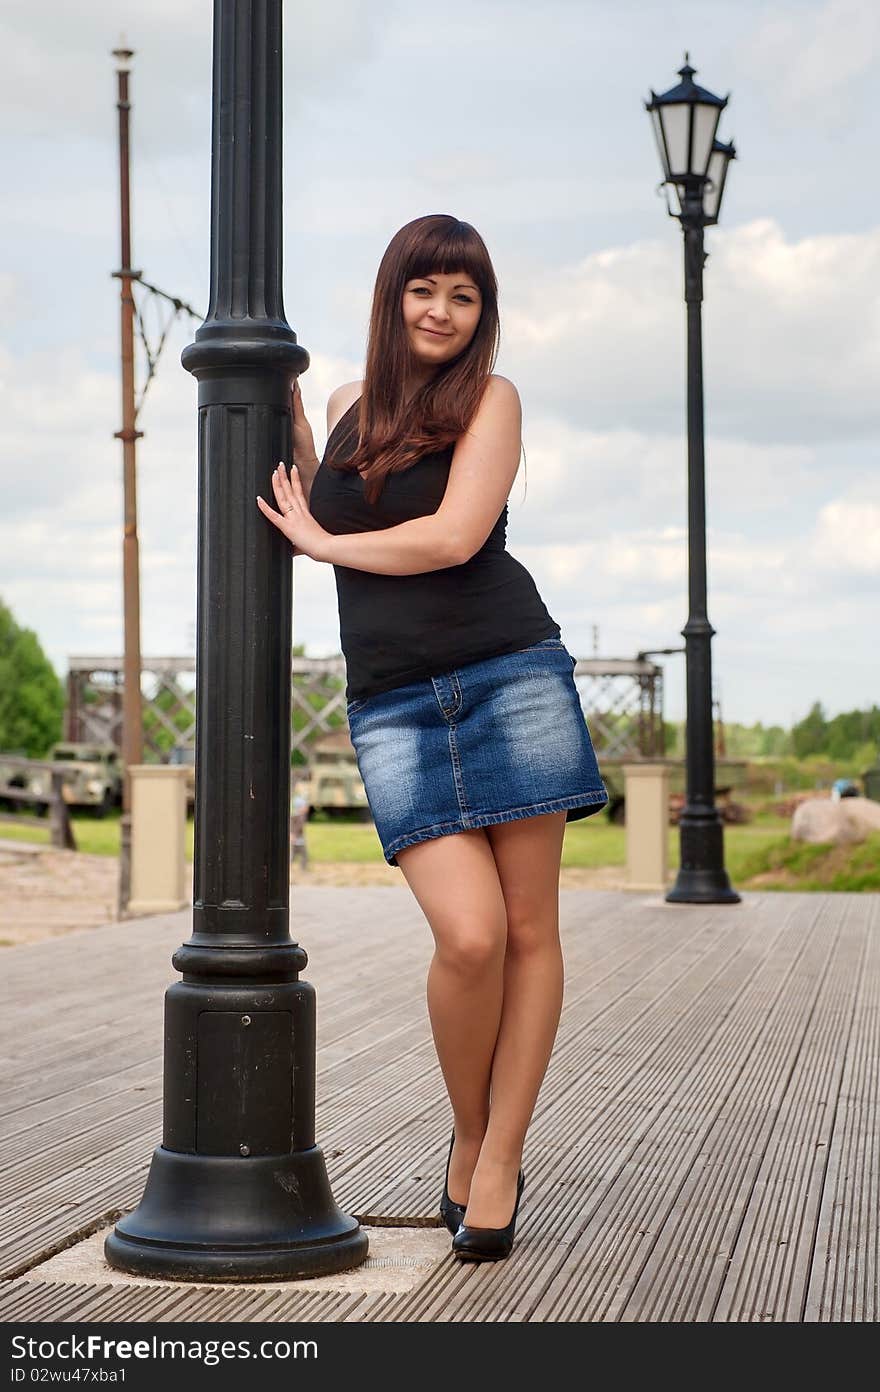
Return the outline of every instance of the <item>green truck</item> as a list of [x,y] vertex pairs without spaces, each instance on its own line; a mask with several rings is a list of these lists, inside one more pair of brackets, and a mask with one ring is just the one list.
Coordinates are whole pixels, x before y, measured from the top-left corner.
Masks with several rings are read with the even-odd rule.
[[[737,790],[744,789],[747,781],[747,761],[715,756],[715,801],[723,821],[729,823],[741,823],[748,819],[748,811],[734,796]],[[612,823],[620,825],[625,823],[624,765],[642,762],[637,757],[609,758],[596,751],[599,767],[609,795],[607,814]],[[655,764],[662,763],[670,768],[670,820],[676,823],[686,795],[686,764],[684,759],[657,758],[646,761]]]
[[67,742],[59,742],[53,745],[45,761],[37,761],[10,754],[0,754],[0,800],[5,789],[24,791],[34,794],[34,802],[30,806],[20,798],[14,803],[18,810],[33,810],[40,815],[48,809],[51,791],[51,773],[48,764],[63,764],[62,796],[68,807],[89,808],[98,816],[104,816],[122,802],[123,765],[118,751],[112,744]]
[[361,820],[372,820],[364,785],[361,779],[348,729],[344,728],[322,737],[312,745],[309,776],[304,785],[304,794],[308,799],[308,818],[316,812],[322,812],[331,817],[356,813]]

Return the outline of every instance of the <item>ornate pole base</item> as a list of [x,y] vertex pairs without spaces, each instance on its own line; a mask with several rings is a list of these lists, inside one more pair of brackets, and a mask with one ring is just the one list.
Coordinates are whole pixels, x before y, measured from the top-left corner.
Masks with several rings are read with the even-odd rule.
[[[341,1211],[333,1199],[323,1154],[314,1136],[315,1054],[315,991],[307,981],[278,979],[306,963],[306,952],[293,942],[263,949],[205,949],[189,941],[174,954],[173,963],[185,976],[166,991],[164,1119],[162,1142],[155,1150],[141,1204],[119,1220],[103,1245],[108,1265],[139,1275],[185,1280],[235,1281],[327,1275],[357,1267],[368,1255],[368,1239],[355,1218]],[[194,976],[210,957],[211,982]],[[248,969],[270,979],[257,982],[243,980]]]
[[333,1200],[320,1147],[290,1154],[241,1158],[182,1154],[159,1146],[155,1149],[143,1197],[137,1209],[120,1220],[105,1241],[105,1254],[111,1266],[139,1275],[190,1281],[247,1281],[334,1274],[357,1266],[367,1256],[368,1238],[355,1219],[341,1212]]
[[708,816],[685,809],[680,820],[680,866],[675,883],[664,898],[667,903],[740,903],[740,897],[731,886],[724,864],[723,849],[723,825],[715,807]]

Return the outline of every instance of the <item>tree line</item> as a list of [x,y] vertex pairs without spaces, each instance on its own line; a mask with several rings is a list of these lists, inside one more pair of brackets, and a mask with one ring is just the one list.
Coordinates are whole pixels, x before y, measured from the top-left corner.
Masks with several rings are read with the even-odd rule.
[[[733,758],[785,758],[804,759],[815,757],[839,763],[860,762],[867,768],[880,757],[880,707],[874,705],[869,709],[843,712],[829,718],[820,702],[816,700],[805,717],[788,730],[779,725],[765,725],[761,722],[748,725],[725,721],[722,728],[715,726],[716,752],[723,737],[725,756]],[[667,741],[668,751],[677,753],[684,749],[684,722],[672,726],[676,737]]]

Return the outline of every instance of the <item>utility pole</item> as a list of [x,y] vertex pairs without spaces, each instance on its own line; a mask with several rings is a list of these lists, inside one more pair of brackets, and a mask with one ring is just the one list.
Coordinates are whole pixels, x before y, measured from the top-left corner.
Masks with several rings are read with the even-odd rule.
[[123,483],[124,505],[123,562],[124,657],[122,741],[122,755],[124,766],[122,810],[120,825],[120,867],[118,889],[117,918],[125,918],[130,898],[131,866],[131,797],[129,768],[143,762],[143,744],[141,686],[140,598],[136,482],[136,441],[144,433],[135,428],[136,415],[134,371],[134,302],[131,282],[141,274],[131,267],[129,120],[128,77],[133,51],[124,46],[124,37],[113,55],[117,60],[117,96],[119,143],[121,232],[121,266],[114,274],[120,281],[122,394],[123,428],[113,434],[123,442]]
[[720,685],[719,688],[719,693],[714,703],[717,714],[716,757],[722,758],[726,756],[726,743],[722,712]]

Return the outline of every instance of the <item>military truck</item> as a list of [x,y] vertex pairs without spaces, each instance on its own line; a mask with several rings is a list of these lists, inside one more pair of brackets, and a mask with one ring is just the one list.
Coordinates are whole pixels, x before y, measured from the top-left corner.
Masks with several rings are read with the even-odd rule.
[[0,753],[0,809],[7,811],[18,811],[30,814],[45,815],[48,810],[48,804],[35,803],[30,805],[18,797],[3,799],[3,793],[7,788],[17,793],[29,785],[29,767],[32,762],[25,751],[13,750]]
[[332,817],[356,813],[361,820],[368,821],[372,819],[366,793],[357,765],[355,753],[347,727],[324,736],[312,745],[310,775],[305,786],[309,804],[308,816],[310,820],[316,811],[321,811]]
[[[112,744],[59,742],[50,749],[46,762],[69,764],[69,771],[65,768],[62,784],[62,796],[69,807],[89,807],[98,816],[106,816],[113,807],[121,805],[122,793],[123,765],[117,749]],[[0,756],[0,798],[4,787],[24,789],[37,795],[39,800],[34,803],[34,811],[45,811],[52,788],[50,770],[46,767],[32,767],[32,761],[16,763],[14,755]]]
[[[749,814],[744,805],[734,800],[732,794],[746,785],[748,761],[715,757],[715,799],[719,814],[725,823],[740,823],[749,820]],[[609,794],[607,816],[615,825],[623,825],[625,821],[624,764],[639,763],[639,758],[607,758],[597,751],[599,768]],[[670,769],[670,821],[676,823],[685,800],[686,788],[686,763],[684,759],[657,759],[649,761],[653,763],[665,763]]]

